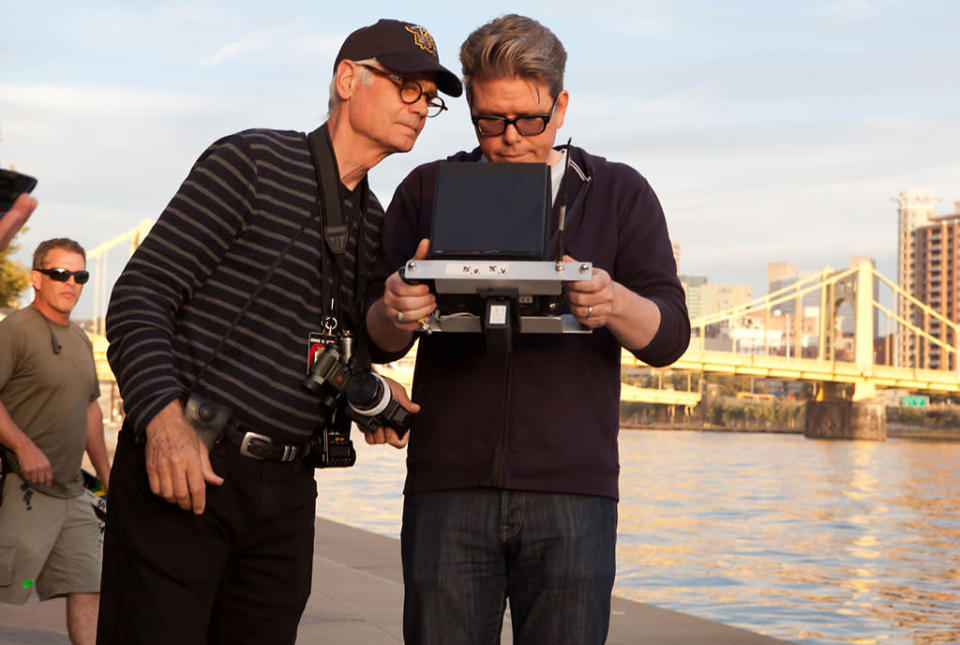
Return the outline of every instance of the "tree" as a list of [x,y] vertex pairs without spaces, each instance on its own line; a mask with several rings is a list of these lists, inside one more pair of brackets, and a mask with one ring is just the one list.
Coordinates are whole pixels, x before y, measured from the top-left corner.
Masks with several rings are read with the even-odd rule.
[[[17,236],[8,248],[0,253],[0,307],[12,307],[16,305],[20,295],[30,284],[28,270],[20,264],[12,260],[10,256],[18,250]],[[21,233],[27,229],[21,229]]]

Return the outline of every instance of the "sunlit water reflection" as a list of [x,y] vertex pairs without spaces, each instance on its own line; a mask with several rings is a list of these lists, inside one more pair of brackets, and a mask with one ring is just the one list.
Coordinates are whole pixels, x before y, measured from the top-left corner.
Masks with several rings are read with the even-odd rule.
[[[624,431],[621,435],[621,493],[616,594],[801,643],[960,643],[960,443],[890,440],[881,443],[810,440],[794,435]],[[360,438],[358,465],[352,469],[319,471],[318,515],[394,537],[399,537],[405,453],[391,448],[366,446]]]

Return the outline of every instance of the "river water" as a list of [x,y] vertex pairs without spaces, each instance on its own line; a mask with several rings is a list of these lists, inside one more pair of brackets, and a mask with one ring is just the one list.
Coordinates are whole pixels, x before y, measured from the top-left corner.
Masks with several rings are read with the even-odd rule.
[[[902,643],[960,643],[960,443],[890,439],[885,442],[806,440],[803,436],[669,431],[622,431],[620,442],[622,470],[616,594],[799,643],[897,644]],[[382,446],[370,447],[357,437],[358,465],[351,469],[318,471],[320,516],[399,538],[405,452]]]

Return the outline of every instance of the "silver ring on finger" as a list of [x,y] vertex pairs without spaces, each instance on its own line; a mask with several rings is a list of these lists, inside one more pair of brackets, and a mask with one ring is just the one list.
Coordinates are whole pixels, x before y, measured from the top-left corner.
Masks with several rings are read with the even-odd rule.
[[587,309],[587,313],[586,317],[589,318],[591,317],[592,313],[592,306],[588,306]]
[[401,323],[404,322],[404,316],[403,311],[398,310],[396,314],[396,321]]

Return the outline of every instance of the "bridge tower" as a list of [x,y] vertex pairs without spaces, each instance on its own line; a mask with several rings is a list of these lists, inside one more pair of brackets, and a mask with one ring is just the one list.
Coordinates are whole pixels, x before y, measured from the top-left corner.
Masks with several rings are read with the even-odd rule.
[[846,301],[853,305],[855,322],[854,362],[858,376],[854,381],[853,397],[845,400],[841,395],[842,389],[838,383],[825,382],[819,383],[816,400],[807,403],[805,435],[810,438],[855,439],[885,440],[886,436],[886,416],[883,402],[877,400],[877,392],[873,381],[875,322],[874,307],[876,282],[872,263],[866,257],[855,267],[856,271],[844,279],[833,282],[825,281],[821,294],[820,360],[835,361],[833,338],[836,322],[836,314],[841,302]]

